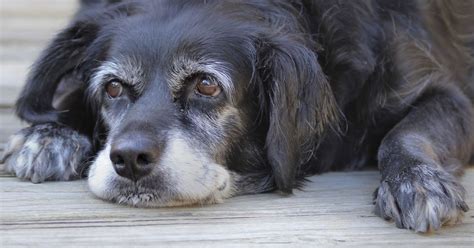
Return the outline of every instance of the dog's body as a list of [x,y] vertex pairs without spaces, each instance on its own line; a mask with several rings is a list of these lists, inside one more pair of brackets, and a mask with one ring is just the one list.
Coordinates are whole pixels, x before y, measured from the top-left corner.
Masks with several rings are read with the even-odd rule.
[[5,158],[7,167],[18,176],[37,182],[48,180],[67,180],[81,176],[90,160],[94,160],[89,171],[89,184],[92,191],[103,199],[138,206],[170,206],[217,202],[234,195],[278,190],[286,194],[298,187],[307,175],[338,169],[359,169],[369,164],[378,164],[382,177],[381,185],[375,192],[376,215],[395,220],[398,226],[423,231],[439,228],[444,223],[456,222],[468,208],[464,201],[464,190],[457,178],[474,152],[474,69],[473,4],[469,1],[404,1],[378,0],[356,1],[297,0],[219,1],[110,1],[86,0],[71,25],[58,35],[36,64],[17,103],[18,116],[34,124],[11,138]]

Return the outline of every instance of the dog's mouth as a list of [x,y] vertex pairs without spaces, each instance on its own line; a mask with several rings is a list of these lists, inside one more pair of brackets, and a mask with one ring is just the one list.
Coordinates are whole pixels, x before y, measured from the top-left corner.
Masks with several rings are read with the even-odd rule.
[[156,192],[140,191],[136,191],[134,192],[126,192],[122,193],[111,200],[112,202],[123,205],[127,205],[140,208],[168,207],[185,207],[200,206],[212,204],[221,203],[223,199],[215,196],[211,195],[203,199],[194,199],[194,200],[175,197],[170,196],[164,198],[162,194],[157,194]]
[[153,180],[157,182],[161,180],[159,177],[154,179],[150,176],[135,182],[117,175],[110,175],[109,187],[108,190],[110,194],[109,196],[104,198],[99,194],[95,194],[100,197],[118,204],[134,206],[135,207],[159,207],[171,206],[169,204],[174,197],[175,193],[170,189],[162,187],[158,183],[152,184]]
[[147,190],[138,190],[138,189],[134,191],[132,190],[128,192],[122,192],[118,195],[111,199],[109,199],[113,202],[124,205],[128,205],[136,207],[150,207],[159,206],[166,207],[169,202],[162,199],[162,195],[159,195],[154,192],[150,192]]
[[152,207],[167,207],[188,206],[197,205],[201,202],[196,202],[192,201],[178,198],[173,193],[164,191],[158,191],[150,189],[139,187],[132,187],[127,190],[118,192],[118,194],[109,201],[123,205],[128,205],[130,206],[147,208]]
[[149,175],[139,180],[135,181],[122,177],[116,173],[109,157],[110,146],[106,146],[99,154],[95,161],[91,166],[89,173],[89,187],[94,194],[99,198],[120,204],[128,205],[136,207],[168,207],[202,205],[220,203],[226,198],[231,197],[234,193],[233,185],[230,172],[222,166],[214,163],[197,163],[195,157],[193,161],[183,155],[179,158],[173,157],[173,159],[164,158],[164,162],[157,167],[158,169]]
[[151,178],[145,178],[143,182],[134,182],[120,178],[115,181],[117,191],[115,195],[108,200],[118,204],[144,208],[157,207],[168,207],[191,206],[199,206],[211,204],[221,203],[223,199],[223,195],[227,193],[229,182],[225,181],[219,186],[217,187],[217,191],[212,191],[207,197],[194,197],[191,195],[184,195],[171,187],[165,188],[155,187],[152,185],[148,186],[144,186],[144,184],[149,184],[149,180],[154,180]]

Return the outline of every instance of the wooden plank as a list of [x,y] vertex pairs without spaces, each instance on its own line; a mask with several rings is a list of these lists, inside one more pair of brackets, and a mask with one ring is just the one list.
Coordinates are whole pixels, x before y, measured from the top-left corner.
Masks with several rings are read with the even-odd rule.
[[[0,178],[0,220],[0,241],[5,247],[16,246],[57,247],[123,246],[213,246],[218,247],[232,245],[241,246],[280,245],[335,246],[382,246],[435,247],[472,246],[474,239],[474,215],[472,211],[468,212],[462,224],[444,229],[432,235],[420,235],[407,230],[397,229],[393,223],[387,222],[375,216],[372,212],[371,195],[378,183],[379,175],[375,171],[330,173],[313,177],[303,192],[296,192],[294,196],[284,197],[273,194],[267,194],[244,196],[227,200],[224,204],[190,208],[138,209],[106,203],[93,197],[88,191],[86,181],[64,182],[53,182],[35,185],[12,178]],[[474,205],[474,170],[470,169],[464,178],[464,184],[468,190],[468,204]]]
[[7,141],[9,136],[22,128],[26,126],[26,123],[21,122],[18,118],[15,117],[13,113],[14,113],[13,109],[0,109],[0,155],[3,151],[4,146]]
[[[0,31],[0,42],[2,53],[10,50],[10,46],[17,46],[20,44],[27,44],[42,47],[52,38],[54,34],[64,27],[68,23],[69,19],[73,14],[77,7],[76,1],[72,0],[56,1],[49,0],[45,1],[40,1],[22,0],[18,1],[0,0]],[[15,53],[25,54],[25,51],[18,49]],[[27,59],[32,61],[32,58]]]
[[8,63],[0,62],[0,107],[5,108],[11,108],[14,104],[25,82],[26,78],[30,65],[26,63],[16,63],[12,62]]
[[29,67],[38,56],[41,51],[60,29],[64,28],[78,6],[78,0],[44,0],[40,1],[28,0],[0,0],[0,107],[11,107],[18,95],[21,88],[24,84],[27,72]]
[[3,18],[9,18],[18,16],[27,18],[30,17],[32,18],[49,16],[50,17],[59,17],[66,18],[77,8],[77,4],[80,0],[40,0],[42,1],[34,0],[0,0],[0,13]]

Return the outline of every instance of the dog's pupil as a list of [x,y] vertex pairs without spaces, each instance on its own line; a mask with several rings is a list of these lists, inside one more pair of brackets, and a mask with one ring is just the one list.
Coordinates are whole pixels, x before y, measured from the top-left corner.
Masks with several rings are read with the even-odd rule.
[[217,96],[220,92],[219,86],[214,82],[206,78],[202,78],[197,87],[198,92],[201,94],[208,96]]
[[114,81],[112,82],[110,82],[107,86],[107,93],[110,97],[114,98],[120,96],[122,92],[122,87],[121,83]]

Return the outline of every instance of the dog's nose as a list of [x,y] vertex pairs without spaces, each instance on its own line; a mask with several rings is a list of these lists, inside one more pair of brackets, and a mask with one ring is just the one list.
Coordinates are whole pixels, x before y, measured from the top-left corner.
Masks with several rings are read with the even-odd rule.
[[133,139],[122,139],[117,141],[112,144],[110,155],[111,160],[116,173],[123,177],[127,178],[134,181],[137,181],[147,175],[152,171],[154,165],[159,158],[160,150],[151,140],[144,138],[135,138]]

